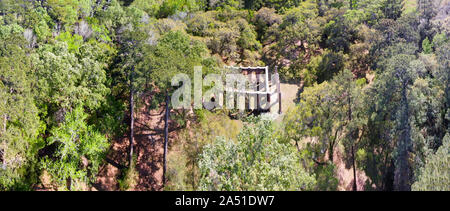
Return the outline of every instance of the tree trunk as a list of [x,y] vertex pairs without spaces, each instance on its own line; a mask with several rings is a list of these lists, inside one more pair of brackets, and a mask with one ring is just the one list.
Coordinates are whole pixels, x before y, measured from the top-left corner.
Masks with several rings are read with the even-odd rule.
[[334,160],[334,147],[336,144],[337,137],[339,130],[340,129],[336,129],[333,139],[329,142],[329,151],[328,149],[329,156],[329,160],[330,160],[332,164]]
[[329,153],[328,157],[329,155],[329,160],[332,164],[333,163],[333,159],[334,149],[334,144],[332,144],[330,143],[328,154]]
[[411,179],[411,168],[409,162],[409,152],[411,144],[411,139],[409,117],[409,103],[407,97],[407,81],[404,81],[402,91],[402,108],[400,120],[401,128],[401,132],[400,138],[398,142],[397,149],[398,157],[396,163],[396,167],[394,177],[394,190],[401,191],[411,191],[410,177]]
[[69,191],[73,190],[71,189],[72,185],[72,180],[70,176],[66,181],[66,187]]
[[133,166],[132,165],[133,160],[134,136],[134,93],[133,80],[133,76],[134,66],[130,75],[130,100],[129,98],[130,104],[130,108],[129,106],[130,114],[130,129],[129,142],[130,140],[129,147],[129,167]]
[[164,145],[163,164],[163,187],[165,186],[166,180],[167,159],[168,143],[168,130],[169,112],[170,114],[169,105],[169,96],[167,92],[166,95],[166,107],[165,118],[164,137]]
[[295,145],[297,149],[298,152],[301,152],[300,149],[299,145],[297,140],[295,140]]
[[[351,147],[352,163],[354,180],[353,181],[353,191],[357,191],[357,185],[356,180],[357,182],[356,173],[355,157],[354,152],[354,142],[352,141],[356,140],[356,131],[354,130],[352,131],[351,132],[351,136],[352,142],[353,142]],[[350,123],[352,121],[352,117],[351,100],[351,96],[348,92],[348,109],[349,107],[348,114],[348,119]],[[352,2],[352,0],[349,1]]]
[[353,191],[357,191],[357,184],[356,171],[355,158],[354,151],[354,147],[353,144],[351,148],[352,158],[353,174],[354,178],[353,185]]

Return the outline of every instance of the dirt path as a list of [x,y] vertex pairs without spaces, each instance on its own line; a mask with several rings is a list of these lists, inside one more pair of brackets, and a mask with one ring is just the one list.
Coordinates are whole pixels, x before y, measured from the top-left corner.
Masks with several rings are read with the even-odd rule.
[[[139,173],[139,179],[134,190],[162,190],[162,176],[163,150],[164,138],[163,134],[164,124],[164,105],[158,109],[149,111],[150,101],[150,96],[145,96],[145,104],[137,113],[135,121],[135,149],[134,153],[136,156],[136,169]],[[113,141],[111,149],[107,157],[107,163],[101,169],[97,178],[97,183],[93,186],[98,190],[119,190],[117,178],[120,178],[121,170],[127,162],[126,159],[128,154],[129,142],[127,135]],[[169,121],[169,140],[173,140],[175,136],[175,131],[170,129],[175,126],[173,121]]]

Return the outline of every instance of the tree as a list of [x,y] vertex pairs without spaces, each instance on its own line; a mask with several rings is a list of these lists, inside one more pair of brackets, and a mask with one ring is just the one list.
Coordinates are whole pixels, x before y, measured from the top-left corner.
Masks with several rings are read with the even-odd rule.
[[201,5],[201,1],[195,0],[165,0],[159,5],[158,16],[159,18],[167,17],[171,15],[173,15],[178,12],[194,12],[199,10],[202,9],[203,5]]
[[276,13],[276,12],[273,8],[269,8],[263,7],[256,12],[253,22],[256,28],[256,33],[257,31],[259,40],[264,40],[263,36],[265,36],[267,31],[269,27],[273,26],[275,24],[280,24],[282,20],[282,16]]
[[283,121],[285,125],[286,135],[288,139],[294,141],[299,149],[299,142],[308,137],[314,140],[310,145],[312,152],[312,158],[316,163],[321,165],[326,164],[324,155],[328,155],[328,159],[332,164],[334,155],[334,149],[341,138],[347,116],[345,106],[348,102],[344,98],[347,93],[343,93],[343,89],[338,89],[341,85],[334,82],[328,82],[326,81],[320,84],[315,84],[314,86],[305,88],[301,95],[299,104],[286,115]]
[[51,129],[48,145],[53,145],[57,148],[56,153],[43,159],[41,163],[43,169],[47,171],[51,176],[51,180],[56,184],[58,188],[72,190],[86,190],[86,186],[95,180],[98,169],[103,160],[109,145],[106,138],[101,134],[96,131],[93,127],[86,124],[87,115],[81,106],[79,106],[65,116],[64,122],[59,126]]
[[[317,180],[321,188],[330,188],[331,186],[334,174],[333,158],[335,149],[339,142],[343,143],[345,155],[344,160],[352,166],[354,175],[354,188],[356,191],[356,152],[360,146],[360,142],[364,135],[366,128],[366,120],[365,105],[362,90],[365,84],[365,80],[361,79],[354,81],[352,73],[348,70],[344,70],[339,73],[331,80],[305,88],[300,97],[299,105],[287,112],[283,120],[283,137],[288,141],[294,141],[300,153],[308,153],[311,159],[317,164],[316,171]],[[327,154],[328,160],[325,159]]]
[[248,9],[257,10],[261,8],[262,7],[274,8],[278,11],[283,12],[288,9],[294,7],[298,6],[302,1],[298,0],[250,0],[245,0],[245,8]]
[[[147,66],[142,65],[145,56],[148,56],[146,50],[149,43],[145,42],[149,39],[149,26],[142,18],[144,14],[141,10],[131,8],[131,9],[125,11],[128,17],[123,22],[121,33],[118,34],[119,52],[118,60],[112,74],[113,74],[114,86],[122,91],[118,93],[119,97],[124,95],[128,97],[129,126],[129,145],[128,164],[130,168],[133,164],[134,140],[134,123],[135,101],[136,103],[135,95],[139,92],[144,90],[146,86],[149,70]],[[127,94],[121,93],[126,90]]]
[[201,36],[205,38],[205,42],[210,50],[212,54],[218,54],[225,62],[232,61],[245,65],[253,65],[258,64],[258,59],[259,55],[257,51],[261,49],[261,45],[257,38],[257,34],[254,26],[246,20],[250,18],[247,14],[240,11],[229,11],[221,13],[214,11],[210,11],[206,13],[198,13],[191,19],[187,20],[187,32],[196,36]]
[[286,79],[297,79],[300,75],[300,71],[309,61],[310,57],[316,54],[320,38],[321,28],[323,24],[323,19],[318,16],[318,7],[316,3],[311,1],[304,1],[297,7],[289,9],[283,17],[282,23],[273,25],[266,33],[274,33],[270,36],[265,36],[268,38],[264,42],[268,44],[273,43],[264,53],[264,58],[269,65],[273,66],[278,65],[280,68],[280,76]]
[[35,164],[37,156],[37,152],[43,141],[37,137],[44,127],[39,120],[38,110],[34,102],[34,93],[32,90],[32,78],[31,63],[26,50],[26,42],[23,37],[23,29],[17,25],[2,25],[0,28],[0,190],[6,190],[29,189],[31,183],[35,182],[33,179],[27,180],[25,175],[33,175],[33,170],[29,167]]
[[375,70],[376,69],[383,71],[385,67],[383,66],[386,61],[393,56],[397,54],[407,53],[408,54],[414,54],[418,49],[418,44],[420,44],[420,36],[417,30],[414,29],[416,20],[415,17],[409,16],[403,16],[396,21],[388,19],[384,19],[379,21],[377,25],[373,27],[377,30],[375,38],[371,47],[370,54],[373,59],[372,60],[371,68]]
[[437,28],[433,26],[432,21],[432,20],[436,15],[437,14],[438,2],[440,1],[417,0],[417,9],[419,21],[419,26],[418,26],[420,33],[420,37],[422,41],[426,39],[431,39],[437,31]]
[[242,0],[209,0],[208,3],[209,9],[211,10],[228,8],[237,9],[242,8],[244,5]]
[[423,53],[428,54],[432,53],[432,45],[430,41],[429,42],[428,38],[425,38],[422,43],[422,49]]
[[357,34],[357,23],[350,19],[349,15],[343,17],[339,17],[334,20],[332,20],[328,23],[326,25],[324,29],[323,36],[326,44],[328,48],[336,52],[343,51],[344,53],[348,53],[350,49],[350,45],[356,40]]
[[346,114],[347,115],[342,116],[343,119],[337,121],[343,121],[345,125],[344,134],[342,140],[346,154],[347,162],[346,164],[350,163],[353,171],[353,191],[357,191],[356,164],[356,156],[361,140],[364,136],[365,132],[367,129],[365,124],[367,120],[366,110],[366,106],[364,103],[364,94],[363,89],[365,85],[365,78],[353,81],[353,74],[348,70],[344,70],[342,73],[337,75],[333,80],[337,84],[336,91],[342,95],[340,100],[344,103],[340,105]]
[[411,82],[412,78],[407,72],[409,68],[408,66],[411,59],[406,55],[399,55],[391,60],[389,65],[392,70],[399,81],[398,87],[400,88],[400,93],[401,97],[400,102],[400,107],[398,111],[397,123],[398,137],[396,155],[397,155],[396,162],[396,166],[394,178],[394,189],[396,190],[405,191],[410,190],[410,181],[412,176],[412,172],[411,165],[409,162],[409,154],[412,149],[412,144],[410,120],[410,102],[407,95],[408,86]]
[[[90,109],[98,108],[104,100],[104,95],[110,90],[105,86],[106,76],[103,63],[97,60],[98,52],[94,51],[95,48],[86,43],[81,46],[75,46],[70,49],[66,42],[57,42],[53,45],[42,45],[32,57],[36,83],[34,84],[38,98],[38,104],[42,110],[46,110],[50,114],[54,114],[53,118],[58,122],[63,114],[73,108],[79,105],[83,105]],[[83,55],[83,51],[87,53]]]
[[439,66],[437,70],[434,75],[438,80],[441,83],[439,83],[442,88],[444,92],[444,97],[445,95],[444,101],[442,115],[444,118],[443,123],[444,127],[448,131],[450,127],[450,48],[448,44],[450,40],[447,40],[446,43],[441,46],[437,47],[437,49],[436,53]]
[[[416,78],[423,72],[422,66],[415,62],[415,56],[410,54],[406,51],[400,50],[398,54],[387,59],[384,71],[374,83],[367,91],[369,110],[369,118],[367,124],[368,127],[366,139],[362,143],[365,147],[365,153],[371,153],[366,158],[366,171],[378,187],[382,189],[409,190],[414,170],[414,165],[410,161],[414,151],[413,138],[414,127],[412,125],[412,105],[414,105],[413,99],[410,94],[411,86]],[[407,49],[404,44],[397,44],[398,49]],[[376,155],[377,148],[381,148],[383,154]],[[383,163],[383,165],[371,164],[372,162]],[[367,169],[368,166],[377,166],[373,169]]]
[[281,143],[276,139],[272,137],[273,129],[270,122],[256,119],[250,121],[239,135],[236,142],[222,138],[218,138],[211,144],[205,146],[199,161],[199,167],[201,175],[199,186],[199,190],[310,190],[314,187],[315,181],[314,177],[306,171],[300,163],[300,156],[290,144]]
[[[136,0],[132,2],[130,6],[133,7],[135,7],[147,13],[148,15],[152,16],[156,16],[158,13],[160,9],[160,3],[156,0]],[[174,11],[168,11],[172,14],[173,14]],[[178,9],[177,7],[176,9]],[[167,15],[166,13],[165,15]]]
[[420,172],[421,172],[417,179],[412,186],[412,190],[417,191],[448,191],[450,188],[450,181],[448,177],[450,173],[450,137],[447,133],[443,140],[443,143],[435,153],[428,155],[426,159],[425,166],[421,168]]
[[[163,183],[165,184],[167,164],[167,158],[169,139],[168,141],[169,125],[169,115],[170,109],[169,104],[169,100],[174,90],[170,83],[171,79],[177,74],[182,73],[192,76],[194,75],[194,66],[198,66],[202,64],[203,60],[202,56],[207,52],[205,46],[198,42],[194,42],[184,33],[180,31],[171,31],[162,36],[158,41],[158,44],[147,49],[150,54],[145,60],[143,64],[149,67],[152,73],[149,80],[153,82],[154,87],[162,90],[155,96],[153,104],[157,105],[165,101],[165,119],[164,136],[163,171]],[[204,74],[208,74],[208,68],[206,65]]]
[[200,174],[198,166],[198,161],[205,145],[213,143],[218,136],[223,137],[228,140],[237,140],[237,136],[241,130],[243,122],[230,119],[225,113],[217,112],[211,112],[205,109],[195,111],[196,115],[197,121],[192,123],[189,127],[184,128],[179,134],[179,141],[184,144],[172,146],[172,153],[168,153],[168,184],[165,188],[165,190],[197,190],[200,177]]
[[385,17],[390,19],[394,19],[394,20],[400,17],[402,13],[402,1],[400,0],[385,0],[384,3],[383,8],[384,6],[384,13]]
[[49,8],[49,13],[56,21],[59,26],[66,25],[70,26],[75,23],[78,17],[78,11],[80,8],[79,1],[77,0],[74,1],[70,0],[47,0],[45,6]]
[[317,67],[315,71],[315,77],[317,78],[317,82],[320,83],[332,79],[334,75],[335,75],[342,71],[344,67],[344,57],[342,53],[329,52],[325,52],[322,56],[321,54],[321,60]]

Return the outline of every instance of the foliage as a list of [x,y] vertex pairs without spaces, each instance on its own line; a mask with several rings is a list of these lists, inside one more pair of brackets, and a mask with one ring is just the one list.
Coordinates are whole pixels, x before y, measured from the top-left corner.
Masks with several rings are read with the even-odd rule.
[[257,35],[255,31],[255,27],[246,20],[247,17],[240,12],[231,11],[225,14],[231,17],[221,17],[219,13],[211,11],[204,13],[196,13],[193,18],[187,21],[187,32],[193,35],[203,37],[212,54],[217,54],[226,61],[236,61],[237,63],[241,63],[245,65],[257,63],[257,51],[261,49],[261,44],[257,39]]
[[[90,44],[85,44],[79,48],[88,48],[87,54],[77,53],[70,52],[68,46],[65,42],[57,42],[53,45],[47,44],[38,49],[37,54],[33,55],[33,65],[35,69],[36,77],[36,85],[39,95],[39,99],[41,103],[47,103],[58,108],[68,109],[82,104],[92,109],[97,108],[104,99],[103,95],[107,93],[108,89],[105,85],[106,75],[101,62],[96,57],[99,52],[94,50]],[[76,46],[73,46],[74,50],[76,50]]]
[[[411,0],[264,0],[44,0],[40,1],[18,0],[2,0],[0,7],[0,190],[29,190],[39,185],[39,175],[50,178],[52,183],[62,189],[89,189],[108,142],[120,140],[127,131],[131,102],[138,116],[149,115],[140,107],[144,104],[141,96],[150,96],[150,109],[156,109],[174,89],[169,83],[174,74],[183,73],[192,78],[195,66],[203,66],[203,75],[219,72],[222,65],[243,66],[269,66],[271,71],[277,68],[281,79],[302,86],[295,107],[283,115],[283,121],[274,121],[274,128],[263,121],[250,121],[242,132],[240,120],[230,120],[228,111],[211,113],[204,110],[171,110],[171,121],[182,129],[174,131],[178,139],[169,145],[169,180],[164,189],[286,190],[308,189],[321,190],[336,190],[342,183],[336,178],[337,162],[345,161],[345,168],[363,171],[367,178],[364,190],[406,190],[429,189],[430,176],[446,170],[435,167],[443,158],[450,125],[450,47],[449,1]],[[121,175],[121,189],[131,189],[139,174],[133,168]],[[225,163],[212,158],[216,152],[233,162]],[[266,144],[271,146],[253,150],[254,144]],[[253,156],[257,157],[261,161],[249,168]],[[340,155],[339,161],[332,161],[337,149]],[[446,177],[439,177],[444,187]],[[223,172],[223,177],[217,177],[217,172]],[[97,144],[85,146],[89,141]],[[81,165],[86,160],[89,166]]]
[[336,176],[336,167],[335,165],[331,163],[330,165],[319,165],[315,168],[315,172],[317,183],[317,190],[326,191],[335,191],[337,190],[339,181]]
[[242,127],[242,122],[238,120],[232,120],[223,113],[214,113],[207,110],[196,110],[197,123],[189,126],[181,132],[176,144],[177,148],[172,151],[174,152],[169,154],[169,180],[171,181],[168,188],[171,190],[197,190],[200,177],[198,165],[198,161],[205,145],[212,144],[217,137],[224,137],[230,140],[236,140],[239,133]]
[[94,130],[92,126],[87,125],[85,121],[87,116],[82,107],[77,107],[65,116],[65,121],[59,126],[51,129],[47,145],[52,145],[56,146],[56,153],[49,157],[47,157],[41,162],[42,166],[51,176],[52,181],[56,184],[58,188],[72,190],[84,190],[89,183],[94,182],[99,166],[102,162],[108,147],[108,143],[105,137],[100,133]]
[[253,120],[248,123],[254,125],[246,125],[243,130],[238,136],[237,143],[223,138],[217,138],[214,143],[205,146],[199,162],[199,166],[201,174],[199,185],[199,190],[311,190],[315,183],[315,179],[300,164],[300,158],[298,154],[292,146],[280,142],[270,137],[273,130],[270,122]]
[[264,56],[267,58],[269,65],[281,65],[280,72],[281,76],[286,79],[299,79],[299,70],[303,69],[304,65],[308,63],[311,56],[316,54],[318,47],[323,20],[318,14],[317,4],[312,1],[304,1],[297,7],[289,9],[283,17],[282,23],[273,25],[268,31],[274,35],[269,36],[265,42],[271,43],[276,42],[275,44],[270,46],[270,51],[267,51]]
[[158,13],[158,17],[168,17],[168,16],[176,14],[178,12],[193,12],[201,9],[201,5],[197,4],[200,2],[197,0],[164,0],[160,6],[159,7]]
[[417,181],[412,185],[412,190],[423,191],[448,191],[450,188],[450,182],[448,176],[450,172],[449,166],[450,158],[450,140],[449,135],[444,137],[442,146],[433,154],[429,155],[426,159],[425,166],[421,169],[421,173],[418,177]]
[[313,57],[308,65],[306,65],[306,69],[304,69],[303,77],[305,81],[305,85],[311,85],[316,82],[319,83],[332,79],[334,75],[338,74],[344,67],[344,57],[342,53],[326,52],[322,55]]
[[429,41],[427,37],[424,41],[423,39],[422,45],[423,53],[428,54],[432,53],[432,45],[430,41]]
[[33,163],[36,162],[37,152],[43,141],[37,136],[46,127],[39,122],[38,110],[33,101],[32,81],[28,75],[30,72],[30,59],[26,55],[25,42],[21,33],[21,27],[14,25],[7,25],[5,26],[0,26],[0,117],[0,157],[1,161],[0,166],[0,190],[9,189],[27,189],[28,184],[36,181],[26,181],[25,175],[30,174],[34,171]]

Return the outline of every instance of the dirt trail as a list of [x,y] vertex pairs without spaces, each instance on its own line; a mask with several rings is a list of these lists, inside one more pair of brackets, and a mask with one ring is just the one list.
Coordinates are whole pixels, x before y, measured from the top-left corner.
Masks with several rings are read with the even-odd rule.
[[[135,149],[134,154],[136,157],[136,169],[139,173],[139,179],[134,190],[162,190],[162,171],[164,138],[163,132],[164,126],[164,106],[154,110],[150,110],[150,96],[145,96],[144,104],[141,109],[137,112],[135,122]],[[112,146],[107,158],[107,163],[101,169],[97,178],[97,183],[93,186],[98,190],[119,190],[118,179],[121,173],[120,169],[127,163],[126,159],[128,154],[129,146],[129,139],[126,133],[123,137],[113,140]],[[173,129],[175,125],[173,121],[169,121],[169,145],[176,135]]]

